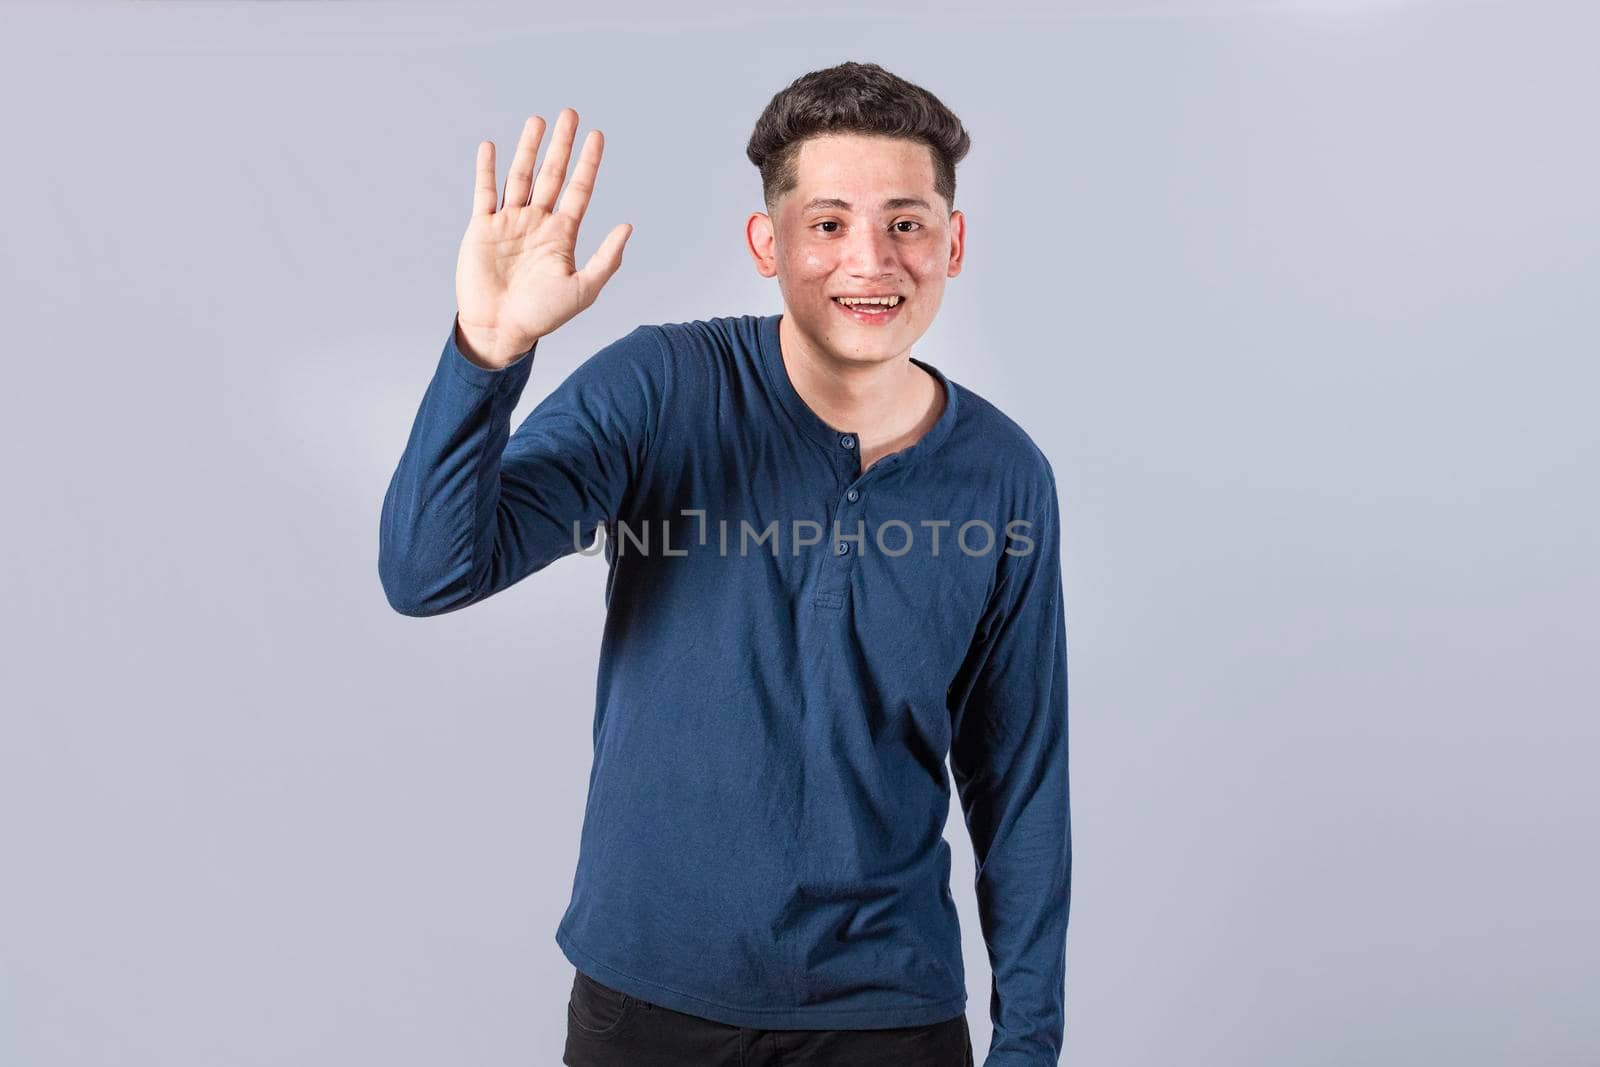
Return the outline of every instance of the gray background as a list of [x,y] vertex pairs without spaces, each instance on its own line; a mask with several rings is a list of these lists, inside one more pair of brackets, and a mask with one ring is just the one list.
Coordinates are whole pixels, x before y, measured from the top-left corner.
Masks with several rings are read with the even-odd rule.
[[[175,4],[8,8],[0,61],[4,164],[6,692],[0,771],[0,1063],[27,1067],[558,1063],[571,970],[552,938],[570,888],[587,779],[604,560],[574,556],[468,612],[418,622],[387,608],[374,565],[380,500],[452,317],[454,258],[470,205],[475,142],[494,138],[504,167],[524,116],[573,105],[609,142],[580,257],[617,221],[636,225],[623,268],[595,305],[544,345],[516,421],[584,357],[639,323],[780,310],[776,286],[751,268],[740,231],[760,192],[742,147],[763,104],[796,75],[846,59],[871,59],[931,88],[961,115],[975,138],[956,196],[969,218],[969,259],[917,354],[1000,405],[1036,437],[1061,478],[1067,572],[1075,855],[1064,1062],[1080,1065],[1576,1065],[1600,1062],[1596,852],[1597,340],[1596,5],[1535,3],[1107,3],[760,10],[742,2],[581,18],[533,5]],[[976,1053],[987,1049],[989,973],[972,900],[970,845],[956,808],[950,822]]]

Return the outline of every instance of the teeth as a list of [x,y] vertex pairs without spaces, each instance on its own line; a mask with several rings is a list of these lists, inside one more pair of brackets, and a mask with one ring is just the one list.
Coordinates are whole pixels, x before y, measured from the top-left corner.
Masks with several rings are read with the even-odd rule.
[[896,306],[901,298],[897,294],[885,297],[839,297],[833,298],[838,302],[847,306],[868,305],[880,305],[890,307]]

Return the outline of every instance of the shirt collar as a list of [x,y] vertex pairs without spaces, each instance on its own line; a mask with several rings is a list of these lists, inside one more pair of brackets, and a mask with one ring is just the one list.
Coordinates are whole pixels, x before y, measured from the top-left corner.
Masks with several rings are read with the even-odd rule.
[[[834,428],[806,404],[793,385],[782,358],[779,324],[783,313],[760,317],[757,331],[760,362],[770,389],[776,393],[785,408],[805,434],[830,450],[836,449],[841,436],[848,434],[859,436],[853,428]],[[934,365],[911,356],[909,360],[933,376],[946,396],[944,410],[932,428],[913,444],[879,460],[873,467],[896,465],[907,466],[937,449],[949,435],[956,421],[957,393],[955,385]]]

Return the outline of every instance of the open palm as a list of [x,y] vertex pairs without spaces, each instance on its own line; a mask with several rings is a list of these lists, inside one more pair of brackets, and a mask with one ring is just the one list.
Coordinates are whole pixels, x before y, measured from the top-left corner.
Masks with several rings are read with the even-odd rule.
[[472,214],[457,257],[456,290],[460,331],[477,357],[496,366],[508,363],[593,303],[604,285],[620,266],[623,248],[633,228],[625,222],[612,229],[581,270],[575,263],[576,236],[590,199],[603,150],[604,136],[596,129],[587,135],[574,173],[556,205],[570,160],[579,115],[570,106],[560,112],[545,160],[534,180],[534,162],[545,128],[545,119],[536,115],[527,119],[507,176],[503,203],[497,197],[494,143],[485,139],[478,147]]

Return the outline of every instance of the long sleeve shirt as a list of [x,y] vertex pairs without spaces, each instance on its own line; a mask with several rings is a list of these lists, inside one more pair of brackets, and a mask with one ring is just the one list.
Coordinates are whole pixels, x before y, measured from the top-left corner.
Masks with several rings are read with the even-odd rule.
[[943,392],[944,410],[924,437],[862,470],[856,427],[829,425],[795,391],[781,355],[778,314],[641,325],[584,360],[511,431],[509,419],[535,363],[538,345],[499,371],[468,361],[450,330],[382,505],[378,570],[389,604],[405,616],[430,616],[465,608],[574,553],[607,570],[590,782],[571,899],[554,939],[575,968],[639,999],[735,1026],[771,1029],[855,1029],[930,1025],[963,1014],[967,1000],[958,920],[949,885],[947,756],[974,850],[976,903],[992,971],[990,1067],[1057,1064],[1064,1032],[1065,943],[1070,889],[1067,668],[1058,493],[1053,468],[1028,435],[990,402],[913,356]]

